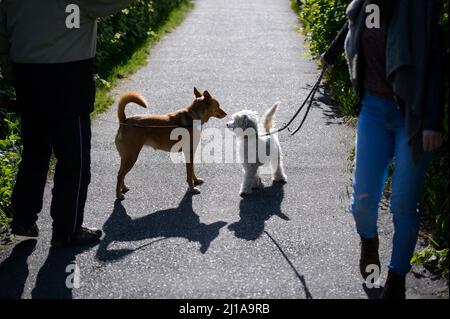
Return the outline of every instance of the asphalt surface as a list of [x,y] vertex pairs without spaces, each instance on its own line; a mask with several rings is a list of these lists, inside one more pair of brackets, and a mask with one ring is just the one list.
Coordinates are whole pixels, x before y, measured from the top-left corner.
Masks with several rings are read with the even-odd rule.
[[[37,242],[23,242],[0,251],[0,296],[20,298],[293,298],[367,298],[377,292],[365,289],[358,271],[359,244],[352,217],[348,212],[349,196],[351,189],[351,164],[348,159],[353,143],[353,129],[334,116],[331,106],[318,102],[301,132],[293,138],[286,133],[280,134],[288,182],[285,186],[271,185],[270,175],[263,175],[264,189],[243,200],[238,194],[242,176],[240,165],[236,163],[196,164],[196,172],[207,182],[201,187],[201,194],[193,197],[186,193],[185,165],[172,163],[168,154],[148,149],[143,150],[136,165],[126,179],[131,189],[123,202],[115,202],[115,182],[119,160],[113,141],[118,125],[104,121],[117,121],[115,104],[93,124],[92,155],[92,181],[86,206],[85,225],[104,229],[105,236],[100,245],[89,249],[56,251],[49,249],[51,220],[48,213],[51,196],[51,178],[46,189],[44,207],[38,223],[42,234]],[[116,94],[128,90],[139,90],[151,103],[148,112],[163,113],[180,108],[193,100],[193,88],[206,89],[217,98],[228,115],[243,109],[256,110],[261,114],[277,100],[282,102],[276,121],[278,126],[289,119],[295,108],[306,96],[319,74],[315,62],[304,55],[303,38],[296,32],[297,20],[287,0],[198,0],[184,23],[151,50],[149,64],[117,87]],[[442,292],[442,282],[415,275],[408,276],[408,298],[437,298]],[[389,213],[383,212],[380,219],[382,264],[388,263],[392,232]],[[80,271],[80,288],[66,289],[67,268],[74,260]],[[226,120],[212,119],[204,128],[217,128],[224,134]],[[135,106],[128,106],[128,115],[147,111]],[[220,147],[220,139],[208,139],[203,143]],[[382,282],[387,274],[384,266]]]

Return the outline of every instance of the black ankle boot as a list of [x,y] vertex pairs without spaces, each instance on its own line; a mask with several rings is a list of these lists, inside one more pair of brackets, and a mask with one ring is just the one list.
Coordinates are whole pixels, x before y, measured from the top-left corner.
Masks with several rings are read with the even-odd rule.
[[381,271],[378,251],[379,247],[379,241],[378,236],[368,239],[361,236],[361,246],[360,269],[360,273],[365,280],[371,273],[371,271],[367,272],[366,270],[367,266],[372,264],[377,265],[379,270]]
[[60,248],[73,247],[87,245],[97,244],[100,240],[103,233],[101,230],[96,229],[92,228],[82,227],[78,233],[71,237],[66,239],[61,239],[53,235],[51,242],[51,246],[54,248]]
[[405,278],[407,276],[402,276],[396,273],[391,270],[389,270],[387,279],[382,292],[380,299],[405,299],[406,297]]
[[15,223],[13,221],[11,229],[12,234],[16,235],[17,236],[30,237],[35,238],[39,236],[39,230],[37,225],[35,222],[34,224],[29,226],[19,225]]

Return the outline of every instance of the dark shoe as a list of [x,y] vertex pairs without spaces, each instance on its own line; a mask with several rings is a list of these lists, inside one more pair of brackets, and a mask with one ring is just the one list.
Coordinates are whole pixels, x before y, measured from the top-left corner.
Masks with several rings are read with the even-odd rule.
[[51,244],[52,247],[57,248],[73,247],[77,246],[90,245],[99,243],[100,239],[102,235],[102,231],[97,229],[91,229],[83,227],[76,235],[71,238],[67,240],[59,240],[55,238],[52,239]]
[[405,299],[406,297],[405,278],[407,276],[403,276],[399,275],[391,270],[389,270],[387,279],[382,292],[380,299]]
[[11,233],[17,236],[31,237],[35,238],[39,236],[39,231],[38,227],[36,223],[30,226],[15,225],[14,222],[11,228]]
[[367,272],[366,270],[368,265],[377,265],[379,270],[381,270],[381,268],[378,251],[379,247],[379,241],[378,236],[368,239],[361,236],[361,252],[360,263],[359,263],[361,275],[365,280],[374,270]]

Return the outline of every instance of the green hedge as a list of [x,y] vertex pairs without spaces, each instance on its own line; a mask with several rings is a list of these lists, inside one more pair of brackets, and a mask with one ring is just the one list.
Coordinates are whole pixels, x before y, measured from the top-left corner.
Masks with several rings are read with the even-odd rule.
[[[413,258],[413,262],[422,263],[433,271],[448,273],[448,251],[449,187],[449,156],[447,147],[443,147],[433,161],[427,173],[427,178],[420,203],[424,216],[424,232],[430,239],[430,247],[424,251],[420,252]],[[312,55],[318,57],[326,50],[346,20],[345,9],[351,0],[292,0],[292,7],[297,13],[302,25],[302,30],[306,37],[306,44]],[[342,55],[333,69],[327,72],[326,79],[331,98],[339,107],[339,112],[344,116],[352,117],[356,116],[355,100],[350,83],[344,55]],[[448,42],[449,36],[448,18],[449,0],[439,1],[441,8],[441,23],[446,31],[446,45],[447,55],[449,46]],[[448,95],[447,97],[444,129],[445,145],[448,145]],[[447,76],[446,87],[446,92],[448,92],[449,83]]]
[[[344,24],[346,20],[345,10],[350,1],[348,0],[292,0],[292,8],[297,12],[301,21],[303,29],[302,30],[307,39],[306,46],[314,57],[318,57],[325,52]],[[356,116],[355,103],[355,98],[350,83],[348,71],[343,53],[338,59],[332,71],[326,73],[325,77],[329,85],[331,98],[339,107],[341,114],[345,116]]]
[[20,158],[21,149],[19,131],[19,122],[16,114],[7,112],[2,106],[10,102],[14,96],[14,92],[11,86],[3,77],[0,69],[0,234],[2,233],[4,225],[8,224],[9,218],[8,219],[9,214],[10,200],[18,165]]
[[[136,0],[128,8],[112,16],[101,19],[98,28],[98,40],[96,62],[96,71],[98,80],[108,78],[116,65],[123,64],[131,58],[136,49],[144,45],[149,37],[158,32],[159,28],[163,26],[172,11],[179,6],[188,2],[187,0]],[[1,226],[6,224],[8,220],[7,216],[10,209],[10,199],[21,151],[19,130],[20,126],[16,115],[6,111],[5,107],[14,96],[11,86],[3,77],[0,67],[0,233]]]
[[112,16],[101,19],[98,31],[98,44],[96,62],[97,72],[101,78],[106,78],[111,70],[111,66],[122,63],[128,59],[140,45],[144,43],[148,37],[155,33],[162,26],[169,16],[173,9],[187,1],[181,0],[139,0],[133,2],[128,8]]

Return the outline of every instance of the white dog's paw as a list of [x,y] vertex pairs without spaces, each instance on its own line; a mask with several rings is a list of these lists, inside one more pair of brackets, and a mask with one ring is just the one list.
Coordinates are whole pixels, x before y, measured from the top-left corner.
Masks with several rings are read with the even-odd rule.
[[242,190],[239,192],[239,194],[242,198],[243,197],[249,196],[252,192],[252,190],[251,189],[247,190],[240,189]]
[[262,182],[261,178],[259,177],[256,179],[255,180],[253,184],[252,189],[260,189],[264,188],[264,184]]
[[276,176],[273,178],[273,182],[278,183],[283,183],[281,184],[287,183],[287,177],[284,175],[278,175],[280,176]]

